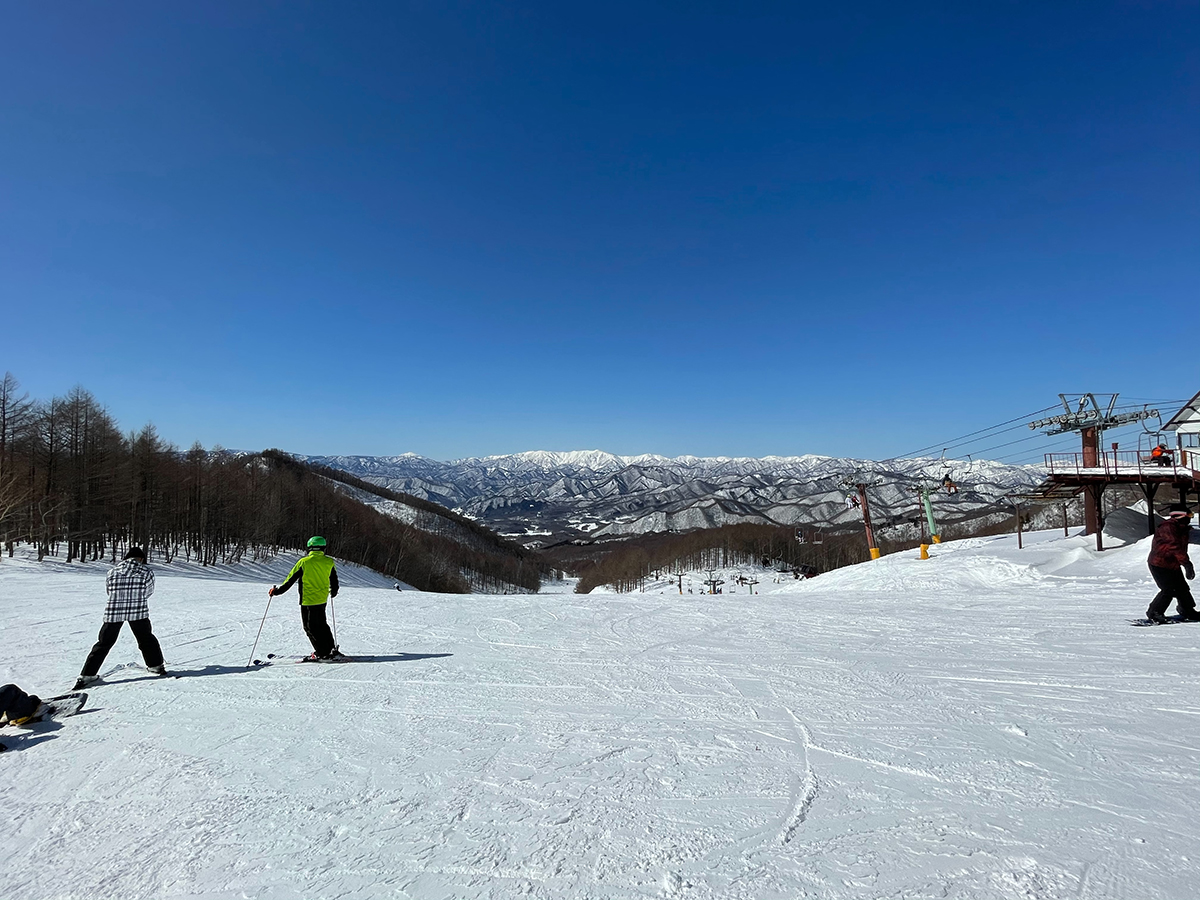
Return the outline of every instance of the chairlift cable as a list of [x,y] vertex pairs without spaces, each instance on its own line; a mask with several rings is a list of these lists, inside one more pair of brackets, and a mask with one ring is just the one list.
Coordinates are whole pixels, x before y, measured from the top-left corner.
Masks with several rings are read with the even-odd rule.
[[[956,449],[961,453],[964,447],[998,437],[1004,434],[1027,426],[1029,419],[1049,411],[1059,409],[1059,405],[1054,405],[945,441],[941,441],[891,457],[892,460],[918,458],[921,454],[941,448],[944,454],[946,450]],[[1122,398],[1127,401],[1114,408],[1114,412],[1145,408],[1152,405],[1167,406],[1182,406],[1188,400],[1170,399]],[[1046,435],[1034,435],[1027,439],[1012,441],[973,451],[968,455],[977,456],[994,450],[1016,445]],[[1037,456],[1036,451],[1011,453],[994,461],[1003,461],[1016,457]],[[1138,423],[1132,423],[1108,429],[1108,433],[1117,433]],[[1071,445],[1067,442],[1048,446],[1050,451]]]
[[1024,427],[1024,421],[1020,424],[1014,425],[1007,428],[1002,428],[998,425],[983,429],[944,443],[935,444],[917,451],[913,451],[894,458],[920,458],[920,454],[931,451],[935,452],[940,449],[943,453],[948,450],[964,447],[976,442],[989,439],[1011,431],[1016,431]]
[[[1066,450],[1071,447],[1079,447],[1077,438],[1068,436],[1065,440],[1061,439],[1045,446],[1040,454],[1037,450],[1032,449],[1010,453],[992,460],[998,462],[1009,462],[1016,458],[1028,458],[1062,449]],[[1131,423],[1107,430],[1105,434],[1123,436],[1125,432],[1133,431],[1141,427],[1141,423]],[[1037,435],[1028,439],[1033,441]],[[988,452],[987,449],[978,452]]]
[[943,455],[948,450],[955,449],[956,452],[967,452],[963,449],[986,440],[990,440],[1005,434],[1022,431],[1025,427],[1024,423],[1016,425],[981,436],[969,441],[965,440],[957,443],[948,445],[943,450]]
[[[973,456],[988,453],[993,450],[1038,440],[1043,440],[1048,436],[1041,434],[1033,434],[1028,437],[979,449],[972,453]],[[1107,434],[1120,436],[1132,429],[1141,427],[1140,423],[1128,423],[1105,430]],[[1071,446],[1074,442],[1068,441],[1047,446],[1047,451],[1062,447]],[[1017,455],[1024,455],[1023,451],[1021,454],[1010,453],[1005,457],[997,458],[996,462]],[[999,433],[988,437],[1000,436]]]
[[972,456],[980,455],[988,453],[993,450],[1025,443],[1032,441],[1044,441],[1046,436],[1039,434],[1034,434],[1029,436],[989,447],[977,450]]
[[[1029,437],[982,449],[977,451],[978,454],[983,454],[995,449],[999,449],[1003,447],[1024,443],[1034,440],[1045,440],[1045,435],[1035,434]],[[1117,428],[1109,429],[1108,432],[1110,434],[1118,432],[1131,426],[1125,425]]]
[[1121,406],[1128,405],[1138,406],[1145,405],[1157,405],[1168,406],[1186,403],[1189,398],[1181,399],[1159,399],[1137,398],[1122,398],[1127,400],[1129,404],[1124,404]]
[[925,451],[938,449],[940,447],[952,447],[962,443],[968,438],[983,434],[1020,421],[1023,425],[1025,421],[1043,413],[1060,408],[1057,404],[1030,413],[1015,417],[1011,419],[952,439],[948,441],[942,441],[905,453],[896,455],[891,459],[901,459],[912,458]]
[[[1011,464],[1030,464],[1034,465],[1044,461],[1044,456],[1048,453],[1063,450],[1067,450],[1071,447],[1079,445],[1074,440],[1067,440],[1045,446],[1041,448],[1031,448],[996,457],[990,461]],[[1018,461],[1031,460],[1027,463]]]

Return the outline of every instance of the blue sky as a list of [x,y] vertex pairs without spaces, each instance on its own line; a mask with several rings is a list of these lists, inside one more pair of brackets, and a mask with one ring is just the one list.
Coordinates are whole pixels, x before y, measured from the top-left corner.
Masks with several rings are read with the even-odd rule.
[[84,385],[129,429],[152,421],[169,441],[319,454],[413,452],[442,459],[544,448],[707,455],[828,454],[886,458],[1053,404],[1058,392],[1119,391],[1127,398],[1188,398],[1200,388],[1196,325],[1200,302],[1200,6],[1195,3],[724,4],[236,3],[7,4],[0,49],[0,365],[40,399]]

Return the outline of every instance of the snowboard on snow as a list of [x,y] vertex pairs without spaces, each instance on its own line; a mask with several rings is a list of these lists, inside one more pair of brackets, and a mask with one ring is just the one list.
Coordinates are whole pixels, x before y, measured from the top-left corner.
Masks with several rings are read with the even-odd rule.
[[[3,724],[19,727],[49,720],[53,721],[73,715],[79,712],[86,702],[88,694],[81,692],[73,692],[66,694],[42,700],[40,706],[33,716],[18,723],[7,722]],[[0,742],[0,753],[9,750],[7,746]]]
[[43,699],[34,715],[18,723],[6,723],[12,725],[24,725],[49,720],[56,720],[74,715],[82,709],[89,695],[84,692],[73,692],[55,697]]
[[1153,627],[1163,625],[1168,625],[1181,624],[1200,621],[1196,619],[1184,618],[1178,615],[1166,616],[1166,621],[1161,623],[1152,621],[1146,618],[1130,620],[1131,625],[1139,627]]

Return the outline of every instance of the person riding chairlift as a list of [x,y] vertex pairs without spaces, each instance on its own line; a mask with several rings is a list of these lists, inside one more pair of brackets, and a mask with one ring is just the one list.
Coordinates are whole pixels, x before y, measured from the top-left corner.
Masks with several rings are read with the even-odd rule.
[[1173,456],[1167,445],[1159,443],[1151,452],[1151,458],[1158,466],[1168,466],[1173,464]]

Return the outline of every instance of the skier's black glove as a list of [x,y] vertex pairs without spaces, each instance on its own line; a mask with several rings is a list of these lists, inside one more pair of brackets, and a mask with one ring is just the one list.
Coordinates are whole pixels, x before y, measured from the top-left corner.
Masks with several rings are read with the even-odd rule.
[[1189,562],[1185,564],[1185,574],[1188,580],[1193,580],[1195,577],[1195,572],[1193,564]]

